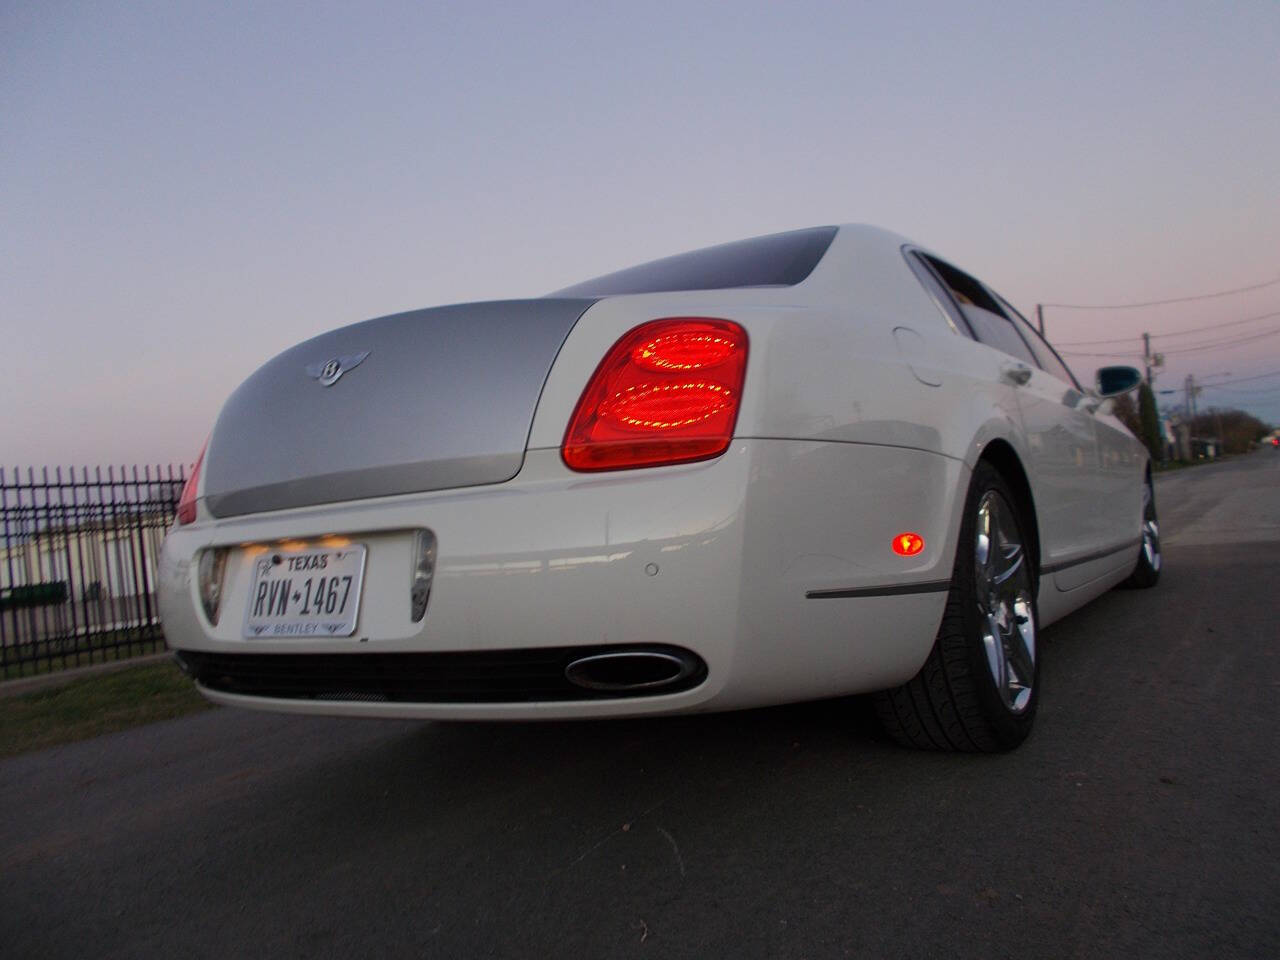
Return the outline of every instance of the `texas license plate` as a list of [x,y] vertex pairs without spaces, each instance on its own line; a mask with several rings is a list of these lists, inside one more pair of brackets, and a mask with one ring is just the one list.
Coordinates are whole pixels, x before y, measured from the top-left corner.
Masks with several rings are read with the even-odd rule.
[[355,631],[366,553],[365,545],[354,544],[338,548],[320,547],[288,552],[269,551],[255,557],[244,630],[245,637],[351,636]]

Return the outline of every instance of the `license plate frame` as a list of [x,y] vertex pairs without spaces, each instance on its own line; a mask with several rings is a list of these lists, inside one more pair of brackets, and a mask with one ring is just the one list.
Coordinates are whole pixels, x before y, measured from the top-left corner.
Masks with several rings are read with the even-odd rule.
[[349,637],[355,633],[363,590],[363,579],[368,551],[364,544],[329,545],[315,544],[299,550],[269,550],[254,557],[242,633],[245,638],[260,639],[326,637]]

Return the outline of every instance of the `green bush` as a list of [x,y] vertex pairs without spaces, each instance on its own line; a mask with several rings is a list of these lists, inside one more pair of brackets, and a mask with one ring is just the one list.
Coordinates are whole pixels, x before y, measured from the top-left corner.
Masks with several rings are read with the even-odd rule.
[[1163,443],[1161,437],[1154,394],[1148,382],[1143,382],[1139,388],[1138,409],[1141,431],[1139,438],[1147,448],[1153,462],[1158,463],[1164,459]]
[[22,585],[11,588],[0,595],[0,610],[25,608],[61,604],[68,600],[68,587],[65,581],[50,582]]

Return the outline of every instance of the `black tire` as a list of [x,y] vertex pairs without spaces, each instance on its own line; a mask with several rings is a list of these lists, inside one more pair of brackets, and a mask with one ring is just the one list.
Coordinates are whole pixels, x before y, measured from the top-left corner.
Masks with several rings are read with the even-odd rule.
[[1148,476],[1144,483],[1143,506],[1142,542],[1139,548],[1137,563],[1132,574],[1120,585],[1125,588],[1136,589],[1147,589],[1155,586],[1159,580],[1162,567],[1162,556],[1152,480]]
[[948,599],[935,644],[920,672],[903,686],[873,695],[882,727],[896,742],[915,748],[953,751],[996,752],[1016,748],[1031,732],[1038,703],[1040,665],[1036,647],[1038,627],[1035,598],[1036,578],[1024,544],[1029,543],[1021,510],[1008,484],[991,464],[979,460],[967,495]]

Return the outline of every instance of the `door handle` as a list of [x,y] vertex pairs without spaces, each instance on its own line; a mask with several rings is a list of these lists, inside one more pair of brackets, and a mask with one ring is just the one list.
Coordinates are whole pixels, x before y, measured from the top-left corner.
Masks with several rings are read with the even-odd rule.
[[1001,375],[1005,381],[1014,385],[1024,385],[1029,382],[1032,374],[1031,368],[1024,363],[1016,362],[1008,362],[1001,365]]

